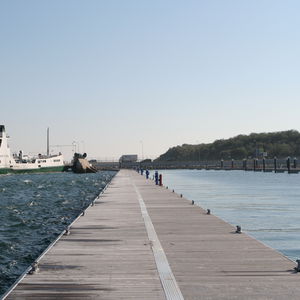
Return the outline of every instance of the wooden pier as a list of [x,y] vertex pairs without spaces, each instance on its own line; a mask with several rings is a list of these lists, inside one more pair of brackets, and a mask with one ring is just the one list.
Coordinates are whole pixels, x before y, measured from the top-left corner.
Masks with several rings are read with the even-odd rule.
[[206,211],[179,195],[164,187],[155,186],[153,180],[148,180],[133,171],[121,170],[115,177],[100,198],[95,201],[95,205],[87,209],[84,216],[80,217],[71,227],[70,235],[63,236],[43,258],[39,264],[39,272],[26,276],[5,299],[137,299],[141,300],[154,299],[288,299],[300,299],[300,274],[293,271],[296,264],[277,252],[245,234],[237,234],[234,227],[213,215],[207,215]]

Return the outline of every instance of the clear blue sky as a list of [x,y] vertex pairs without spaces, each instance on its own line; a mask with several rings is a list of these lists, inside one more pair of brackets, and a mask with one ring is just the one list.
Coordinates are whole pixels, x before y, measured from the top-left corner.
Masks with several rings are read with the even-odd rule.
[[144,156],[155,156],[178,144],[207,142],[240,134],[293,129],[300,129],[300,58],[299,19],[300,2],[288,0],[219,0],[199,1],[154,0],[150,1],[136,0],[87,1],[69,0],[7,0],[0,2],[0,123],[5,124],[11,137],[11,147],[13,151],[38,152],[45,151],[45,140],[46,128],[50,126],[52,144],[70,144],[74,141],[78,141],[82,150],[87,151],[90,157],[115,157],[127,153],[141,154],[142,142],[144,147]]

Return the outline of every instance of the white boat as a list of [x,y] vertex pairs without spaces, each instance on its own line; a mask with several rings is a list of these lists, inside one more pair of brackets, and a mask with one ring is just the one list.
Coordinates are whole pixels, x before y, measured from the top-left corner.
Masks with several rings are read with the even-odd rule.
[[43,172],[52,172],[63,171],[64,167],[64,162],[63,155],[60,153],[56,155],[49,155],[49,145],[47,148],[47,155],[42,155],[40,154],[35,157],[31,157],[24,155],[21,150],[18,155],[12,155],[8,143],[8,137],[5,131],[5,126],[0,124],[0,174],[15,173],[20,173]]

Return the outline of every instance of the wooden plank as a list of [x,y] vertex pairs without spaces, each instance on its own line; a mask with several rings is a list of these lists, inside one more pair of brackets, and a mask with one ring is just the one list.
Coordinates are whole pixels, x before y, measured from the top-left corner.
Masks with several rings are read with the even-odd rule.
[[162,247],[150,217],[148,213],[147,208],[141,195],[134,182],[133,183],[134,188],[138,197],[139,202],[142,214],[146,228],[149,240],[151,244],[157,268],[164,291],[167,300],[182,300],[184,299],[176,280],[173,274],[166,256],[163,247]]
[[63,237],[44,257],[40,266],[40,272],[35,275],[28,275],[8,297],[8,299],[136,299],[144,300],[151,299],[166,299],[159,277],[139,204],[135,186],[142,198],[156,233],[184,299],[298,299],[300,293],[299,274],[294,272],[295,263],[291,261],[279,253],[245,234],[234,234],[235,228],[222,220],[212,215],[206,215],[206,211],[169,190],[154,185],[152,180],[147,180],[133,171],[121,170],[103,196],[97,201],[95,206],[88,209],[86,215],[78,220],[71,229],[71,235]]
[[89,208],[84,215],[72,226],[70,235],[64,237],[45,255],[40,264],[40,271],[33,275],[27,275],[7,299],[136,299],[166,299],[160,282],[150,244],[147,235],[136,194],[131,184],[127,173],[119,172],[101,198],[95,202],[95,206]]
[[169,190],[162,187],[155,186],[151,180],[147,182],[139,174],[133,174],[134,180],[143,198],[157,234],[163,247],[174,275],[185,299],[299,299],[300,292],[299,278],[300,274],[293,271],[296,264],[278,252],[268,247],[244,233],[240,234],[235,233],[236,228],[213,215],[207,215],[204,210]]

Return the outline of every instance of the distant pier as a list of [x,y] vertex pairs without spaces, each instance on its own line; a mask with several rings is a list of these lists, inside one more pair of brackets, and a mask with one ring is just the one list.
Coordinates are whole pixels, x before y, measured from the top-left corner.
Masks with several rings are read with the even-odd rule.
[[128,169],[139,168],[152,170],[165,169],[188,169],[211,170],[224,170],[228,171],[233,170],[239,170],[261,172],[267,172],[296,174],[300,172],[300,167],[299,169],[297,158],[275,158],[255,158],[243,159],[211,160],[183,161],[177,160],[163,161],[146,159],[142,161],[128,162],[110,162],[92,161],[92,165],[99,170],[118,170],[122,168]]
[[300,274],[295,271],[296,263],[244,233],[236,233],[237,229],[200,207],[163,186],[156,186],[152,180],[147,180],[136,172],[129,170],[121,170],[114,178],[103,194],[84,213],[44,256],[39,262],[37,267],[38,271],[24,277],[7,296],[6,299],[134,299],[138,300],[185,299],[299,299],[300,291]]

